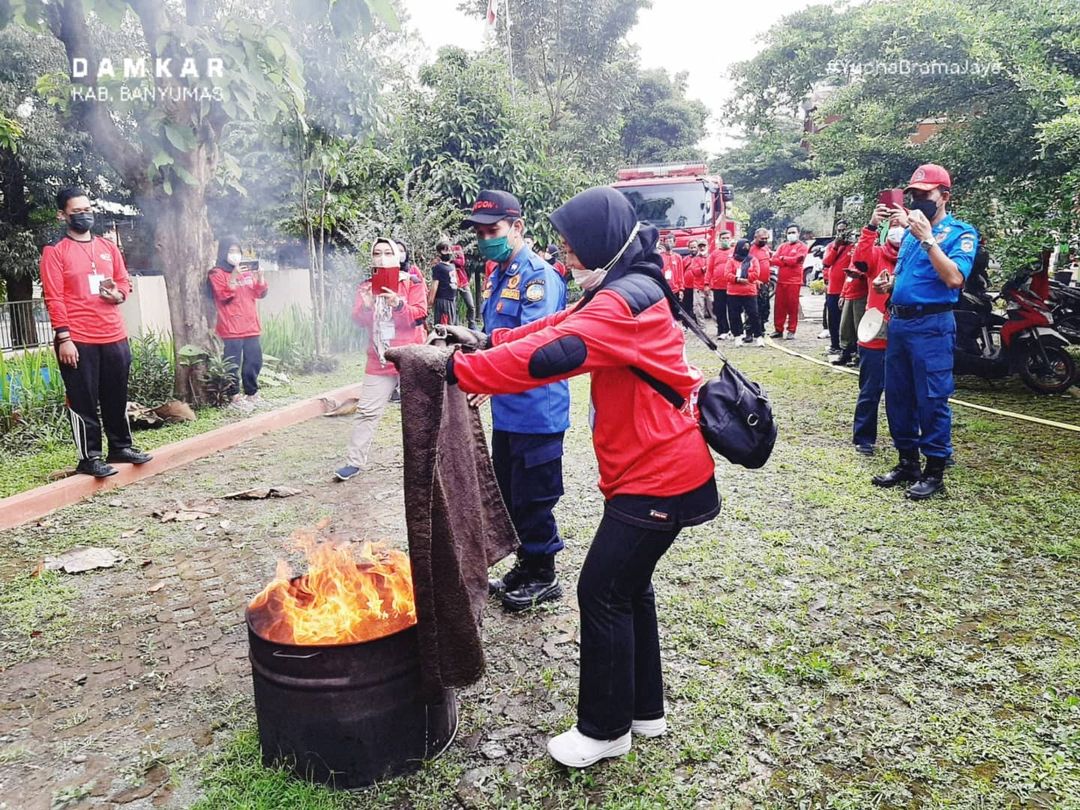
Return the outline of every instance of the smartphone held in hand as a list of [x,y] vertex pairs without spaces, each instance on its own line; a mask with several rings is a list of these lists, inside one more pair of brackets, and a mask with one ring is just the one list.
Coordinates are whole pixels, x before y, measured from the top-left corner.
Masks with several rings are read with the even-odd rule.
[[904,208],[904,193],[902,189],[898,188],[892,188],[880,192],[878,198],[878,203],[893,208]]

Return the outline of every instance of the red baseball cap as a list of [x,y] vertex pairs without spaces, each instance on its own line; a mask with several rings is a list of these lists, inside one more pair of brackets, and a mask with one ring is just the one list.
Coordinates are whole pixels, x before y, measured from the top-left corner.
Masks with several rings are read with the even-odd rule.
[[909,183],[905,190],[915,189],[929,191],[941,186],[951,190],[951,179],[947,170],[941,166],[934,164],[925,164],[918,167],[912,175]]

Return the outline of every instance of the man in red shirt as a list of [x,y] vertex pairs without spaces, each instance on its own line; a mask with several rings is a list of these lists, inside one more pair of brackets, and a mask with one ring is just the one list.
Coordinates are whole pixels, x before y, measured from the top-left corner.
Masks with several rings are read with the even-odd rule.
[[[852,258],[846,271],[846,277],[841,293],[842,306],[840,324],[840,334],[842,349],[841,357],[833,363],[838,365],[858,364],[857,327],[865,312],[867,304],[868,286],[865,262],[856,261],[854,247],[850,254]],[[850,232],[848,242],[854,242],[854,232]]]
[[709,256],[706,278],[706,286],[711,289],[713,298],[712,303],[713,313],[717,326],[717,338],[723,341],[732,337],[728,319],[727,286],[727,265],[732,253],[730,231],[724,230],[718,234],[716,247]]
[[[39,269],[48,312],[55,334],[54,340],[66,393],[69,416],[79,460],[76,470],[102,479],[118,472],[110,463],[144,464],[153,457],[134,448],[126,410],[131,355],[126,330],[118,306],[125,300],[131,288],[123,257],[116,245],[89,232],[94,220],[89,199],[82,189],[71,187],[57,193],[58,218],[68,226],[65,236],[43,250]],[[102,459],[102,427],[110,446],[107,461]]]
[[704,302],[705,278],[707,267],[707,259],[705,255],[705,244],[701,242],[690,242],[689,247],[690,252],[684,261],[684,281],[683,306],[689,314],[692,314],[699,325],[703,322],[705,313]]
[[[800,233],[797,225],[790,225],[786,231],[786,242],[778,248],[773,258],[774,263],[779,267],[776,291],[774,331],[770,337],[777,338],[794,339],[798,322],[800,292],[804,281],[803,272],[803,263],[808,252],[806,244],[800,240]],[[788,329],[785,335],[785,322]]]
[[770,309],[770,286],[768,282],[771,276],[773,261],[772,252],[769,246],[769,231],[765,228],[758,228],[755,232],[750,248],[750,255],[757,260],[766,276],[758,287],[757,292],[758,298],[759,320],[763,330],[769,319]]
[[662,270],[663,276],[676,296],[681,296],[684,289],[684,269],[682,257],[673,251],[674,241],[670,239],[666,241],[659,241],[657,246],[663,263]]
[[827,247],[823,257],[823,272],[827,283],[826,300],[827,327],[829,331],[830,341],[829,355],[837,355],[841,354],[840,335],[840,322],[841,318],[840,303],[841,294],[847,277],[846,272],[852,259],[853,240],[850,236],[848,222],[841,220],[836,223],[834,241]]

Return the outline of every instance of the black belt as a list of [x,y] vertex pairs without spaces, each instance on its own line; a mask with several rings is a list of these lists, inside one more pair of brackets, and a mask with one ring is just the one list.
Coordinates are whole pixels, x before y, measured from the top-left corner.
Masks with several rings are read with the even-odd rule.
[[902,305],[892,304],[889,308],[890,315],[895,318],[906,319],[912,319],[953,310],[954,304],[939,303],[941,304],[909,305]]

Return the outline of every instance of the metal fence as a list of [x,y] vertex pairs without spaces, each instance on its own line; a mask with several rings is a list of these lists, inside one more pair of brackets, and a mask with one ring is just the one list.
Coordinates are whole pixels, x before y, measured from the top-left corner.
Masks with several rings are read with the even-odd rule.
[[5,351],[51,344],[52,331],[43,298],[29,300],[0,303],[0,351]]

